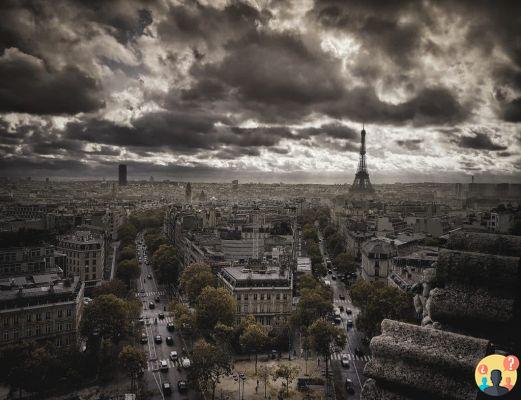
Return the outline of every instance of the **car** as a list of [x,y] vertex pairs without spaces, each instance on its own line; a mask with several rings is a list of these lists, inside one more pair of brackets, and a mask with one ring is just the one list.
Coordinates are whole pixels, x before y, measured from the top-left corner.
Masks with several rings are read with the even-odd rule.
[[345,295],[341,294],[339,296],[340,301],[341,300],[345,300]]
[[[321,370],[321,375],[325,377],[326,375],[326,370],[324,369]],[[328,371],[328,375],[331,376],[333,376],[333,372],[330,368]]]
[[152,275],[150,274],[148,274],[147,277],[148,279],[152,279]]
[[349,358],[348,358],[347,354],[342,354],[341,357],[341,363],[342,367],[346,368],[350,368]]
[[351,394],[355,394],[354,385],[351,379],[347,378],[346,377],[345,385],[347,393]]
[[169,371],[168,370],[168,364],[167,360],[161,360],[160,363],[159,369],[163,372]]
[[172,361],[174,362],[178,360],[178,355],[177,351],[171,351],[169,356]]
[[334,323],[337,324],[341,324],[342,320],[341,317],[337,316],[335,316],[333,320]]
[[138,320],[138,321],[140,325],[144,325],[145,324],[145,320],[144,317],[140,317]]
[[153,302],[149,302],[149,309],[154,309],[155,307],[155,303]]
[[188,385],[186,381],[183,380],[179,380],[177,384],[179,392],[182,393],[184,393],[188,391]]
[[364,353],[362,349],[358,347],[356,347],[355,350],[355,356],[359,357],[363,357]]
[[159,302],[161,301],[159,296],[156,296],[155,298],[155,302],[157,303],[161,303]]
[[162,384],[163,395],[170,396],[172,392],[170,383],[168,381],[164,381]]
[[350,318],[348,318],[346,322],[346,325],[349,326],[353,326],[353,320]]
[[151,324],[151,322],[149,318],[147,317],[145,320],[145,324],[148,326],[152,325]]
[[159,319],[164,319],[165,317],[164,313],[159,313],[158,316]]
[[172,332],[175,330],[175,326],[173,322],[168,322],[166,328],[167,326],[167,331]]
[[148,337],[146,333],[142,333],[141,335],[141,339],[140,340],[141,344],[145,344],[148,343]]
[[191,362],[189,358],[187,357],[183,357],[181,360],[181,364],[183,368],[189,368],[191,366]]
[[169,345],[174,345],[174,341],[172,336],[167,336],[166,339],[166,344]]
[[161,344],[162,342],[162,336],[160,335],[156,335],[154,339],[154,342],[157,344]]
[[332,274],[332,270],[329,269],[328,272],[328,274]]
[[332,275],[331,278],[332,280],[336,280],[337,279],[336,275]]
[[346,308],[345,312],[347,313],[345,314],[352,314],[352,310],[350,308]]
[[342,312],[344,311],[344,308],[341,304],[339,307],[339,311]]

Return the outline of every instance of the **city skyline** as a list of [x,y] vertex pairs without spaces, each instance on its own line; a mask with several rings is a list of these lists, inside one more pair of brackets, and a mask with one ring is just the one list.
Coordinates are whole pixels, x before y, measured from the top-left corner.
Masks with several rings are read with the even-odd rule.
[[35,0],[30,6],[8,1],[0,5],[3,21],[0,33],[0,167],[2,176],[62,179],[117,179],[119,163],[128,166],[128,181],[150,178],[203,182],[263,182],[351,184],[356,173],[361,129],[365,122],[369,174],[373,184],[400,182],[470,182],[473,175],[477,182],[521,182],[521,101],[520,92],[521,62],[520,31],[513,15],[521,14],[518,2],[402,2],[316,1],[277,2],[273,1],[171,2],[151,1],[81,2],[61,0],[57,5]]

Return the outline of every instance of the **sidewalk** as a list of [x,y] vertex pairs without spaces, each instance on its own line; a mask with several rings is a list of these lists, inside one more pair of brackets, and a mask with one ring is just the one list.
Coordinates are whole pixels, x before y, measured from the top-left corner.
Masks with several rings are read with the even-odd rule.
[[[239,399],[239,383],[234,379],[234,375],[243,372],[246,376],[244,383],[244,394],[243,391],[243,385],[241,382],[241,395],[240,399],[252,399],[256,400],[267,399],[277,399],[278,392],[285,389],[283,385],[284,380],[280,379],[276,381],[270,376],[266,388],[266,397],[264,397],[264,382],[259,378],[255,376],[255,363],[253,359],[250,361],[236,361],[234,368],[235,373],[230,376],[221,377],[220,382],[217,387],[216,392],[216,399]],[[292,361],[285,359],[268,361],[264,358],[259,358],[258,367],[265,366],[274,369],[279,365],[284,364],[296,365],[301,369],[297,377],[302,377],[323,378],[320,371],[325,368],[323,360],[318,367],[316,357],[309,357],[307,363],[307,376],[305,375],[306,369],[306,361],[302,358],[292,359]],[[324,386],[313,386],[310,390],[302,392],[297,390],[297,378],[290,384],[289,399],[324,399]],[[259,383],[257,388],[257,379]]]

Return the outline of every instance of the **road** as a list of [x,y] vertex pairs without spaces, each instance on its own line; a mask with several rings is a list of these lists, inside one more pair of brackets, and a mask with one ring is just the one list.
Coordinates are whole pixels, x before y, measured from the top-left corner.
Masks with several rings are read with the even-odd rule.
[[[362,374],[366,363],[370,360],[368,349],[361,341],[361,336],[357,331],[354,323],[356,317],[360,311],[352,302],[345,284],[338,279],[332,279],[336,274],[334,270],[325,279],[330,281],[333,294],[334,306],[338,307],[342,306],[345,310],[341,312],[341,324],[337,325],[346,331],[347,335],[347,342],[345,348],[332,355],[331,365],[333,370],[341,371],[339,374],[334,374],[335,379],[342,378],[340,384],[345,392],[345,383],[346,379],[350,379],[353,383],[355,392],[346,397],[359,400],[361,392],[361,387],[367,378]],[[350,366],[349,368],[342,367],[340,362],[342,354],[346,354],[348,358]],[[324,249],[323,242],[320,240],[320,248],[325,264],[328,257],[326,249]],[[355,349],[361,349],[364,354],[355,355]],[[348,318],[353,322],[353,326],[347,326]],[[319,241],[322,237],[320,232],[318,232]],[[351,314],[347,314],[346,310],[351,310]]]
[[[192,388],[186,393],[180,395],[177,385],[178,381],[187,379],[187,371],[169,358],[171,351],[177,351],[180,357],[184,354],[181,338],[173,332],[167,332],[167,322],[173,322],[173,317],[164,311],[169,301],[166,291],[157,284],[153,271],[149,263],[145,262],[146,255],[150,263],[151,256],[147,254],[145,244],[142,248],[136,243],[141,271],[141,275],[137,284],[137,296],[143,303],[142,316],[144,320],[143,331],[147,336],[147,343],[142,345],[144,350],[148,357],[147,362],[148,367],[144,375],[148,389],[153,392],[152,400],[164,400],[170,398],[195,400],[201,398]],[[162,386],[163,382],[170,382],[172,389],[172,395],[166,397],[163,393]],[[159,371],[160,360],[166,360],[168,365],[168,371]],[[166,345],[166,336],[172,336],[174,340],[174,345]],[[156,344],[153,339],[158,335],[162,335],[162,344]],[[158,319],[159,312],[166,314],[164,319]],[[149,308],[149,302],[154,303],[154,309]],[[137,238],[137,242],[143,239],[140,233]],[[160,302],[154,301],[158,295]]]

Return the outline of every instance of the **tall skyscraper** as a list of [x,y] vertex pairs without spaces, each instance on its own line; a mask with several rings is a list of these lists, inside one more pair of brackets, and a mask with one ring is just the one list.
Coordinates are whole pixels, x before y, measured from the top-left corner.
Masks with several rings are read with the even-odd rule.
[[119,167],[119,185],[122,186],[123,186],[127,185],[127,166],[124,164],[120,164]]
[[190,183],[189,181],[186,185],[185,190],[185,200],[187,204],[190,204],[192,201],[192,188]]
[[366,163],[366,149],[365,142],[366,132],[364,127],[361,132],[361,142],[359,162],[357,171],[355,177],[354,181],[351,188],[351,193],[364,194],[371,194],[375,192],[371,184],[368,173]]

